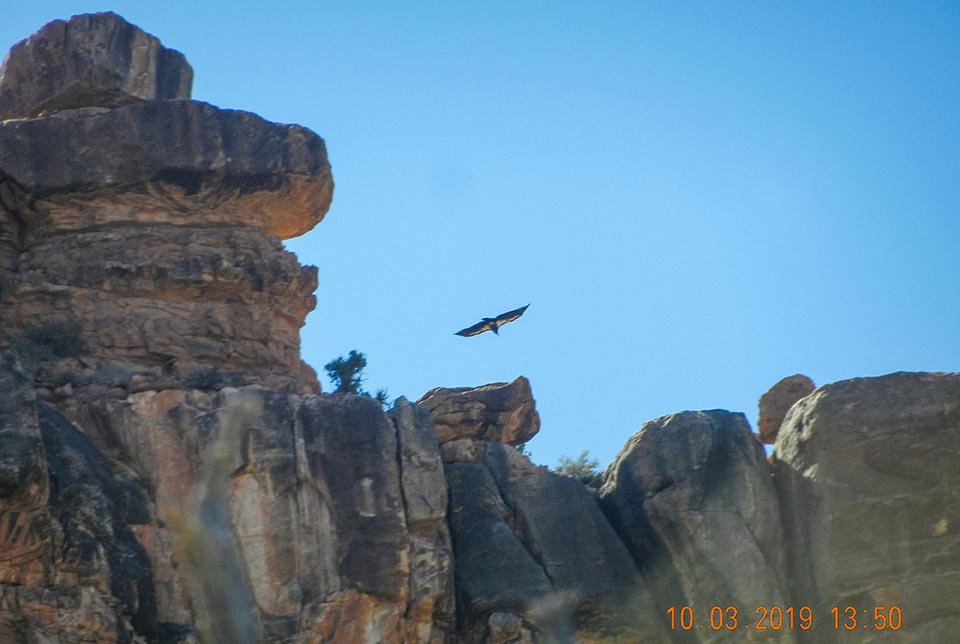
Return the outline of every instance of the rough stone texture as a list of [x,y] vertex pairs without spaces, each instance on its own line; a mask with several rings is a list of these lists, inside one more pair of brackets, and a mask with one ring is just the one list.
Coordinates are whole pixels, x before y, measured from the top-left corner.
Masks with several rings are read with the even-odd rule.
[[130,527],[148,521],[149,511],[145,491],[135,474],[103,457],[82,434],[51,408],[34,402],[25,375],[14,368],[8,354],[0,354],[0,523],[4,528],[0,535],[0,641],[16,644],[50,640],[67,644],[86,642],[141,642],[155,639],[159,635],[149,560]]
[[[54,22],[13,49],[4,68],[3,96],[33,104],[49,93],[60,111],[40,117],[0,121],[0,328],[14,338],[50,399],[87,386],[107,387],[115,398],[133,392],[188,386],[204,388],[256,383],[295,393],[318,392],[316,374],[299,359],[299,329],[315,304],[316,268],[300,266],[276,239],[302,234],[321,220],[329,207],[333,186],[324,141],[303,127],[270,123],[255,115],[188,100],[153,100],[189,96],[189,68],[180,55],[161,48],[156,40],[110,13]],[[74,329],[70,342],[51,340],[60,350],[30,346],[32,334],[52,330]],[[68,102],[68,95],[88,102]]]
[[815,387],[813,381],[806,376],[800,374],[796,374],[782,379],[761,396],[758,402],[758,429],[761,441],[767,444],[773,444],[776,440],[777,433],[789,409],[799,400],[814,391]]
[[69,21],[55,20],[42,27],[37,33],[13,46],[0,67],[0,120],[34,117],[41,113],[88,106],[112,107],[137,100],[190,98],[192,70],[181,53],[162,46],[158,40],[111,12],[73,16]]
[[[633,436],[605,472],[600,494],[603,509],[623,540],[657,600],[661,617],[671,607],[693,606],[698,623],[706,623],[711,606],[738,606],[741,623],[756,621],[755,606],[788,605],[790,601],[779,506],[761,444],[754,437],[743,415],[719,411],[685,412],[649,421]],[[792,631],[756,631],[744,631],[737,641],[795,641]],[[673,636],[692,642],[724,641],[728,634],[707,628],[688,632],[672,631]]]
[[249,112],[219,109],[201,101],[146,101],[114,108],[88,108],[66,111],[41,118],[0,122],[0,179],[5,185],[1,204],[26,229],[19,232],[21,238],[43,234],[47,229],[76,231],[117,223],[164,223],[183,226],[242,225],[283,239],[303,234],[321,221],[331,202],[333,185],[324,142],[318,135],[300,126],[271,123]]
[[[251,639],[232,636],[229,641],[300,642],[444,642],[455,628],[451,545],[445,520],[446,489],[429,414],[402,400],[389,420],[371,398],[351,396],[288,396],[261,387],[227,388],[217,393],[176,390],[133,394],[125,400],[61,401],[62,413],[41,404],[39,425],[20,398],[22,385],[13,398],[0,393],[0,421],[18,432],[0,431],[0,441],[19,436],[20,466],[0,459],[0,480],[5,482],[0,514],[22,522],[24,538],[4,546],[0,569],[0,633],[17,633],[17,642],[41,635],[60,641],[174,641],[193,632],[231,633],[230,602],[252,608]],[[225,583],[232,558],[239,567],[233,583]],[[222,486],[223,501],[210,507],[202,499],[217,500],[216,485]],[[10,381],[9,371],[0,370],[0,382]],[[227,525],[227,540],[216,530]]]
[[475,460],[445,464],[450,491],[450,520],[456,565],[457,600],[461,626],[470,642],[507,630],[522,631],[519,621],[515,629],[501,624],[504,614],[513,614],[527,628],[550,641],[568,641],[576,633],[579,638],[647,638],[642,641],[669,641],[661,630],[652,601],[625,548],[604,517],[588,490],[579,482],[535,466],[515,449],[500,443],[476,441]]
[[528,380],[522,375],[509,383],[494,383],[474,388],[435,388],[423,395],[417,402],[429,410],[433,417],[438,438],[441,444],[461,438],[468,438],[501,442],[515,445],[529,440],[539,431],[540,423]]
[[155,388],[158,381],[170,376],[183,382],[216,366],[219,371],[210,381],[255,382],[295,391],[316,391],[316,376],[299,358],[299,328],[315,303],[316,269],[300,267],[294,255],[283,250],[279,241],[242,227],[205,229],[173,227],[164,225],[116,226],[106,229],[51,236],[20,252],[18,270],[8,279],[0,323],[9,329],[37,329],[56,321],[73,321],[78,325],[86,369],[64,360],[50,366],[50,378],[59,385],[69,377],[76,386],[115,377],[122,387]]
[[[829,609],[834,606],[855,606],[860,622],[870,624],[856,642],[945,642],[955,640],[960,627],[960,538],[960,374],[897,373],[875,378],[861,378],[824,385],[792,408],[782,427],[775,446],[778,487],[783,505],[793,511],[785,514],[796,593],[822,617],[807,642],[851,641],[837,635]],[[899,632],[873,630],[873,607],[900,607],[903,626]]]
[[454,566],[450,533],[447,521],[448,492],[434,426],[430,414],[423,408],[400,397],[395,402],[388,416],[395,429],[399,448],[399,461],[401,465],[401,486],[410,545],[408,556],[410,575],[410,595],[408,599],[407,618],[416,625],[411,634],[416,636],[413,641],[426,642],[455,631]]

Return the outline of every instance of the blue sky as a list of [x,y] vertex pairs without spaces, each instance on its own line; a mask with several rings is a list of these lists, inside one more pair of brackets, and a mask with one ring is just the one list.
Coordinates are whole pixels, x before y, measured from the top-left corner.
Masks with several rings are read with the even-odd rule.
[[[415,399],[434,386],[470,386],[528,376],[542,417],[542,432],[528,444],[535,462],[549,465],[587,449],[605,465],[643,421],[689,408],[742,410],[755,426],[757,397],[780,378],[800,371],[819,383],[902,370],[957,371],[960,354],[960,6],[950,2],[688,2],[360,3],[219,1],[104,2],[34,0],[4,8],[0,46],[7,48],[53,18],[112,9],[185,54],[195,70],[194,99],[309,127],[326,139],[336,185],[332,210],[316,229],[286,246],[321,272],[317,307],[303,331],[303,357],[319,371],[328,360],[356,348],[368,356],[368,387]],[[527,314],[495,335],[460,338],[452,333],[480,319],[529,303]]]

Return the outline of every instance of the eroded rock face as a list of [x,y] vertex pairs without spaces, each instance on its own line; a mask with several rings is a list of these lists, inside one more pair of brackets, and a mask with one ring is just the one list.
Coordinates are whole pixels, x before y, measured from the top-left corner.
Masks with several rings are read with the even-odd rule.
[[813,381],[806,376],[799,374],[795,374],[779,381],[759,398],[758,405],[758,429],[761,441],[767,444],[773,444],[776,440],[777,433],[789,409],[799,400],[812,392],[815,388]]
[[[875,378],[861,378],[824,385],[792,408],[779,433],[775,448],[778,486],[783,506],[792,510],[785,515],[796,595],[823,617],[810,634],[810,642],[845,641],[834,628],[831,607],[855,606],[861,624],[870,624],[857,642],[918,641],[952,641],[960,628],[960,612],[956,600],[960,593],[960,542],[957,538],[960,504],[960,377],[956,374],[898,373]],[[875,606],[883,607],[885,617],[893,605],[900,609],[903,625],[898,633],[873,629]]]
[[528,380],[521,376],[508,383],[494,383],[474,388],[435,388],[423,395],[417,402],[430,411],[433,417],[440,444],[462,438],[495,441],[515,445],[529,440],[539,431],[540,423]]
[[530,630],[549,641],[566,642],[573,636],[628,641],[669,641],[661,631],[651,599],[627,551],[599,509],[590,492],[580,482],[535,466],[514,448],[499,443],[458,439],[458,450],[446,450],[446,474],[450,490],[449,518],[454,546],[458,608],[464,636],[470,641],[502,640],[506,632]]
[[[739,606],[742,621],[755,622],[754,607],[790,604],[785,555],[778,502],[761,444],[754,438],[743,415],[724,411],[684,412],[647,422],[630,440],[604,474],[600,496],[603,509],[630,552],[657,601],[662,617],[670,607],[692,606],[705,624],[711,606]],[[793,631],[749,631],[739,641],[795,642]],[[726,633],[707,629],[685,632],[673,631],[674,636],[700,642],[722,641]]]
[[149,522],[149,504],[141,480],[130,470],[105,458],[89,440],[51,407],[34,402],[28,379],[12,365],[9,354],[0,352],[0,523],[5,526],[0,539],[0,640],[11,643],[49,641],[69,643],[155,641],[163,629],[157,621],[154,588],[149,558],[134,536],[134,526]]
[[198,101],[145,101],[113,108],[90,108],[71,110],[44,117],[0,123],[0,176],[8,187],[3,206],[27,225],[20,237],[40,236],[49,231],[79,231],[113,223],[166,224],[183,226],[240,225],[285,239],[305,233],[321,221],[331,202],[333,186],[324,141],[306,128],[269,122],[249,112],[220,109]]
[[[231,641],[312,642],[442,642],[455,629],[451,546],[446,521],[446,490],[430,415],[401,400],[389,419],[371,399],[353,396],[289,396],[257,386],[211,393],[177,390],[137,393],[123,400],[61,402],[62,413],[41,403],[38,422],[29,404],[0,394],[1,441],[19,436],[20,469],[0,461],[5,498],[0,510],[25,525],[17,542],[4,544],[4,552],[19,552],[17,559],[0,564],[0,632],[17,634],[16,642],[42,635],[58,641],[175,641],[190,634],[232,633]],[[249,624],[237,624],[228,606],[248,607]],[[238,563],[237,579],[227,581],[231,560]],[[10,381],[10,371],[0,368],[0,382]]]
[[299,359],[299,328],[315,305],[316,269],[301,267],[276,239],[303,234],[322,219],[330,204],[333,185],[323,139],[303,127],[269,123],[255,115],[189,100],[189,67],[179,54],[166,50],[152,37],[113,14],[95,14],[52,23],[13,49],[5,64],[0,89],[7,102],[20,101],[31,115],[44,105],[44,115],[0,122],[0,327],[17,340],[44,388],[103,386],[125,393],[187,385],[206,388],[257,383],[294,393],[318,392],[316,374]]
[[111,107],[140,100],[190,98],[192,70],[181,53],[162,46],[158,40],[111,12],[74,16],[69,21],[55,20],[30,37],[14,45],[0,67],[0,120],[35,117],[41,113],[88,106]]
[[[243,227],[205,229],[150,225],[118,225],[108,228],[46,238],[19,254],[18,269],[8,281],[10,291],[0,319],[7,328],[37,329],[56,320],[75,321],[85,346],[78,350],[104,374],[140,374],[150,383],[169,376],[184,381],[216,365],[224,379],[232,376],[234,384],[253,382],[295,391],[315,385],[315,375],[299,358],[299,332],[302,321],[315,304],[316,268],[300,266],[293,254],[284,251],[279,241]],[[82,385],[84,370],[69,362],[62,369]]]

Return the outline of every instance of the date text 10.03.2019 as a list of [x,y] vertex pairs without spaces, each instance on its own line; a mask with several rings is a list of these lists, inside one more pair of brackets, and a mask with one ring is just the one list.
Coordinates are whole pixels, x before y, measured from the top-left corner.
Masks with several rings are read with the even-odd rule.
[[[814,624],[814,611],[808,606],[756,606],[752,613],[742,611],[734,606],[720,606],[716,605],[698,614],[691,606],[669,607],[666,612],[672,630],[719,630],[733,631],[746,629],[759,630],[810,630]],[[835,630],[899,630],[902,625],[902,615],[899,605],[877,606],[862,609],[852,606],[833,606],[827,615],[823,616]]]

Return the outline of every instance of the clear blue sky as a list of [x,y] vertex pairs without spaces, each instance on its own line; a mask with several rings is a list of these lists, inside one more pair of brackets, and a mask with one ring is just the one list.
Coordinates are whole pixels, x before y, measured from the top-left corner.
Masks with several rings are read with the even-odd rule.
[[[745,412],[755,425],[757,398],[779,378],[800,371],[819,383],[902,370],[959,370],[960,355],[960,6],[953,2],[401,2],[363,3],[222,1],[106,2],[34,0],[4,6],[0,42],[4,50],[51,19],[111,8],[185,54],[195,70],[194,99],[309,127],[326,139],[336,184],[333,206],[324,223],[287,246],[320,270],[318,305],[303,331],[303,357],[320,372],[327,360],[356,348],[368,355],[368,387],[415,399],[434,386],[469,386],[529,376],[542,420],[541,433],[529,444],[535,462],[549,465],[586,447],[605,465],[643,421],[680,410],[722,408]],[[529,303],[527,314],[495,335],[460,338],[452,333],[478,319]]]

